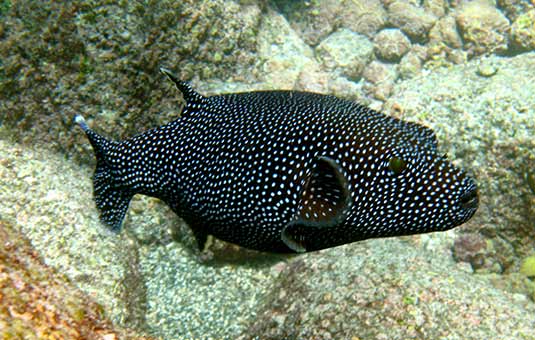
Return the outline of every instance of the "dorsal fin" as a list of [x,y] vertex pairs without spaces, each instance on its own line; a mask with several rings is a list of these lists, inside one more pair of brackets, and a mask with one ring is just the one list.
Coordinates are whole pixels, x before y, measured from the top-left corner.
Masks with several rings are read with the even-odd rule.
[[317,157],[312,165],[312,168],[305,181],[305,184],[301,196],[296,218],[283,229],[281,237],[283,241],[288,247],[297,252],[302,252],[306,251],[306,240],[304,236],[306,229],[315,228],[327,228],[336,226],[343,221],[350,209],[351,205],[351,201],[347,179],[344,175],[341,168],[333,159],[326,157]]
[[201,95],[193,89],[189,83],[180,80],[169,70],[164,68],[160,68],[160,71],[164,74],[174,83],[176,87],[182,94],[187,104],[196,103],[200,103],[204,101],[205,97]]

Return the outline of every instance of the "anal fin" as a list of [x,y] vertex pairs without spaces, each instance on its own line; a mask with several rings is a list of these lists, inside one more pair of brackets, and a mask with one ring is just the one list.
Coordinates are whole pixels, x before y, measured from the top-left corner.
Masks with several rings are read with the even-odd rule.
[[128,208],[131,199],[133,195],[128,191],[122,188],[116,186],[114,179],[106,163],[102,160],[98,160],[96,169],[93,178],[94,196],[95,202],[100,214],[100,218],[112,231],[116,232],[120,231],[122,223]]

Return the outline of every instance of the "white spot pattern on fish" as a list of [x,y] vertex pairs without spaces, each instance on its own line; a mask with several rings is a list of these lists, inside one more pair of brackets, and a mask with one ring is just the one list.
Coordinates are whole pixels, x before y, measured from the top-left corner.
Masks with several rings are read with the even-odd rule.
[[94,178],[95,199],[103,221],[115,230],[119,230],[131,197],[137,193],[158,197],[164,201],[192,227],[201,248],[208,234],[251,249],[275,252],[299,252],[316,250],[369,238],[413,234],[450,229],[467,221],[475,212],[478,204],[477,189],[474,181],[437,152],[437,143],[433,131],[416,123],[408,123],[368,109],[356,103],[321,94],[289,91],[266,91],[203,97],[185,83],[177,80],[169,71],[162,69],[183,93],[186,104],[181,117],[170,123],[121,142],[108,141],[87,127],[81,115],[74,119],[85,131],[94,148],[97,162]]

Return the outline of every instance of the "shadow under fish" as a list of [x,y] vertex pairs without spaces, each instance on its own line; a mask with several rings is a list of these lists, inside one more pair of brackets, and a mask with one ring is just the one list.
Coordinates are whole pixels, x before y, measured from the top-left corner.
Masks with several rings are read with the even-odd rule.
[[192,228],[200,248],[204,248],[208,235],[254,250],[282,253],[314,251],[370,238],[406,235],[447,230],[462,224],[472,217],[478,206],[477,186],[472,179],[437,152],[437,141],[433,130],[416,123],[406,122],[380,113],[353,102],[322,94],[292,91],[262,91],[204,97],[166,70],[161,69],[183,94],[186,104],[180,117],[169,123],[120,142],[105,139],[87,126],[83,117],[77,114],[74,120],[85,132],[93,147],[97,163],[93,179],[95,201],[102,221],[114,231],[119,231],[132,196],[140,193],[161,199]]

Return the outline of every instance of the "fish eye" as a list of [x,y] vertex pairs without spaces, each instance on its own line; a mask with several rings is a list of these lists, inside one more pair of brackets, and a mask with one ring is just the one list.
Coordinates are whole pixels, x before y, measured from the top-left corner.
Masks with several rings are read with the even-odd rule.
[[389,159],[388,169],[392,171],[394,175],[398,175],[401,174],[406,167],[407,163],[406,161],[400,158],[396,157],[393,157]]

